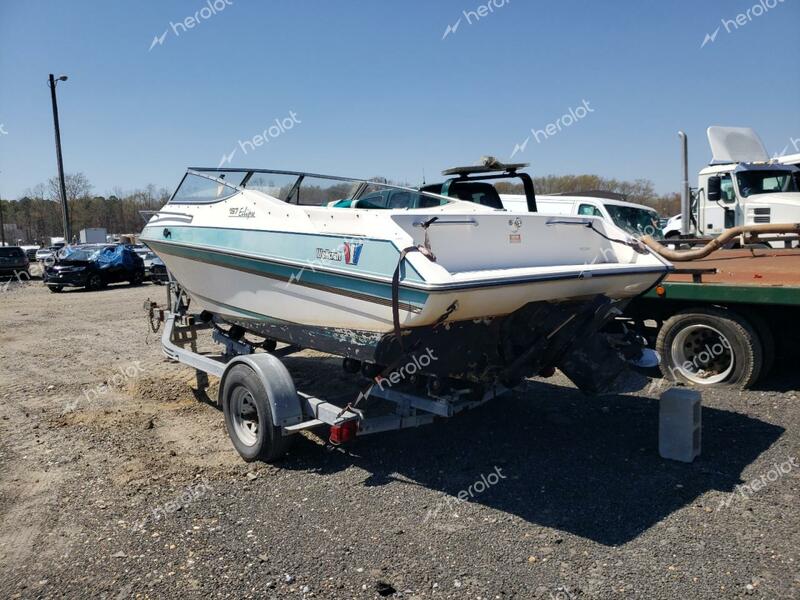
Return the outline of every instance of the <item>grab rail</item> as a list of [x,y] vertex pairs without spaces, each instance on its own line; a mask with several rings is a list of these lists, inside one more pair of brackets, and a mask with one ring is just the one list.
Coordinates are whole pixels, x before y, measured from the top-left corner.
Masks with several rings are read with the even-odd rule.
[[478,226],[479,224],[476,220],[472,219],[453,220],[449,220],[445,221],[437,219],[436,221],[432,222],[415,221],[413,224],[413,227],[422,228],[431,226],[450,225],[467,225]]

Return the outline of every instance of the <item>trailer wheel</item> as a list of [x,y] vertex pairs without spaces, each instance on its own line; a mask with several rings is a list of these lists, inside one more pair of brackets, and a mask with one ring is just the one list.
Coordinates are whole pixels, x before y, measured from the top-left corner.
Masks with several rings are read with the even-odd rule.
[[260,379],[252,369],[245,365],[234,365],[225,378],[222,399],[226,428],[235,448],[245,461],[250,462],[257,460],[273,461],[284,455],[288,450],[293,438],[282,435],[281,428],[274,425],[274,421],[266,391]]
[[696,308],[680,312],[666,321],[658,334],[656,349],[661,357],[661,371],[666,379],[702,386],[711,385],[729,386],[745,389],[751,387],[760,375],[764,360],[762,345],[757,332],[750,323],[736,313],[712,308]]

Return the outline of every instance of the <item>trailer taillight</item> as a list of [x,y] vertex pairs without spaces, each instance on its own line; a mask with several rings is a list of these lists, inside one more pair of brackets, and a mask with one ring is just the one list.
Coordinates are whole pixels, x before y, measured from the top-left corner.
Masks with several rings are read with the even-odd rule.
[[353,419],[352,419],[336,425],[332,425],[330,429],[330,444],[339,445],[353,440],[356,436],[358,429],[358,421]]

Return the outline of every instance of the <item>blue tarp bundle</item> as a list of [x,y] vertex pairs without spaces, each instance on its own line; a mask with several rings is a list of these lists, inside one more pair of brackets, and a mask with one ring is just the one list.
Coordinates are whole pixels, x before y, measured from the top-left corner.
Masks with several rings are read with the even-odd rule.
[[127,268],[135,268],[135,253],[129,250],[123,245],[118,246],[105,248],[95,257],[95,261],[103,268],[114,266],[123,266]]

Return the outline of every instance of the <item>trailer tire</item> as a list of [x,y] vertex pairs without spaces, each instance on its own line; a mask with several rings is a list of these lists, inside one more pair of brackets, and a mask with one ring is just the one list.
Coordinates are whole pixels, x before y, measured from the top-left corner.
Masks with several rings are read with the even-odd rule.
[[261,380],[251,367],[243,364],[233,366],[225,376],[222,397],[223,410],[227,432],[236,450],[246,462],[261,460],[267,462],[273,461],[283,456],[288,450],[293,440],[292,436],[282,436],[281,427],[275,426],[267,392]]
[[761,373],[764,362],[764,351],[756,329],[746,320],[735,312],[714,308],[694,308],[677,313],[665,322],[658,334],[656,349],[661,358],[661,372],[666,379],[699,386],[717,385],[746,389],[755,384]]

